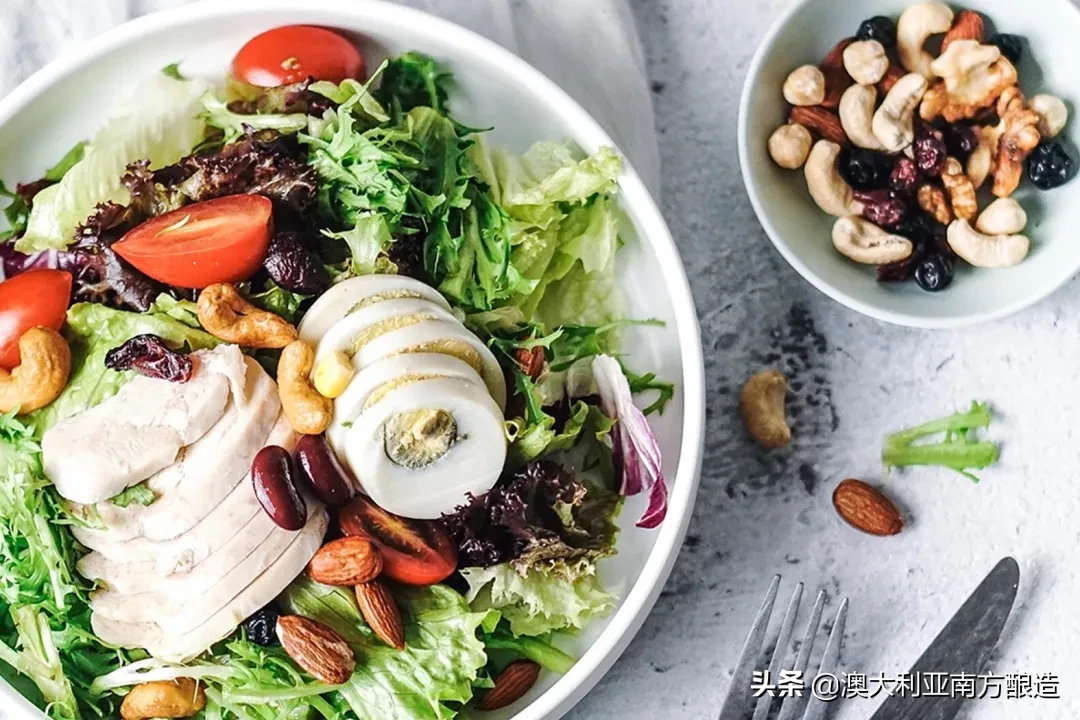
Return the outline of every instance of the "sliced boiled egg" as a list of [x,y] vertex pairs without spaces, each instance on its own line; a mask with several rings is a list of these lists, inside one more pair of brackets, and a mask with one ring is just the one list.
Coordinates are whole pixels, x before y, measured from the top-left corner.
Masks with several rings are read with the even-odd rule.
[[342,459],[345,439],[355,421],[368,406],[375,403],[394,389],[421,380],[440,378],[457,378],[486,391],[485,383],[475,369],[465,362],[450,355],[435,353],[412,353],[385,357],[372,363],[357,373],[352,379],[344,393],[335,400],[333,421],[326,432],[328,441]]
[[435,519],[465,503],[469,494],[479,495],[490,490],[502,472],[507,452],[502,413],[485,389],[460,378],[443,377],[415,381],[393,388],[360,414],[347,434],[344,444],[346,460],[363,489],[380,507],[401,516],[420,519]]
[[349,313],[328,330],[316,346],[315,366],[334,353],[343,353],[350,358],[355,357],[360,349],[383,334],[431,320],[439,320],[459,324],[451,312],[425,299],[406,298],[387,300],[364,306]]
[[455,320],[434,319],[411,323],[379,334],[355,349],[353,356],[353,366],[360,370],[384,358],[413,353],[439,353],[455,357],[463,361],[479,373],[492,397],[499,408],[505,408],[507,394],[505,378],[499,363],[487,345]]
[[347,315],[356,310],[384,300],[403,299],[424,299],[449,312],[450,307],[444,297],[435,289],[418,280],[406,276],[383,274],[374,274],[348,279],[336,284],[316,301],[305,315],[298,328],[299,338],[315,346],[331,328]]

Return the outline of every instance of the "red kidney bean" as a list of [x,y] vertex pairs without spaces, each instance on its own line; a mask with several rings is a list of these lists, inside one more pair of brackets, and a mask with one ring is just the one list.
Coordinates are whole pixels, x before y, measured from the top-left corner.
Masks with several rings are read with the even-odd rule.
[[337,507],[345,505],[352,497],[352,485],[345,470],[341,465],[336,455],[322,435],[303,435],[298,442],[296,448],[296,457],[299,468],[299,477],[308,483],[318,498],[328,506]]
[[279,446],[268,446],[259,451],[253,461],[251,474],[257,499],[262,507],[276,524],[283,529],[293,531],[301,530],[307,522],[306,504],[297,489],[296,482],[296,471],[292,457],[288,451]]

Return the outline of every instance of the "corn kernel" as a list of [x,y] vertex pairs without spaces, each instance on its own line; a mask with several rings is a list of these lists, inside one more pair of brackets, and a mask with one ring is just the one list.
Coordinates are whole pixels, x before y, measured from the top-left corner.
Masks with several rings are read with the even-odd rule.
[[339,397],[346,389],[354,374],[354,370],[348,356],[341,352],[334,352],[319,362],[313,373],[313,383],[316,390],[325,397],[333,399]]

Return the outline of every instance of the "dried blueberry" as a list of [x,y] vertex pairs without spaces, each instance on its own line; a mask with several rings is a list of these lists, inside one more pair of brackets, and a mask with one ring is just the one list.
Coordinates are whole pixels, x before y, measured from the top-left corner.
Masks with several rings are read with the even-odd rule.
[[953,276],[953,264],[949,258],[941,254],[933,253],[920,260],[915,266],[914,275],[916,282],[923,290],[930,292],[937,292],[943,290],[951,283]]
[[280,615],[279,611],[272,605],[268,605],[252,615],[243,623],[247,637],[250,641],[262,646],[272,646],[278,643],[276,631],[277,622]]
[[987,43],[998,47],[1006,58],[1015,65],[1020,62],[1023,54],[1023,42],[1022,38],[1016,35],[1002,33],[992,36]]
[[1027,171],[1029,179],[1041,190],[1050,190],[1064,185],[1072,178],[1074,171],[1074,162],[1060,142],[1052,141],[1040,144],[1027,159]]
[[863,217],[882,228],[895,228],[903,221],[908,211],[908,204],[893,191],[885,189],[873,191],[855,191],[855,198],[864,204]]
[[107,352],[105,358],[105,367],[117,371],[133,370],[142,375],[153,378],[182,383],[190,381],[193,371],[193,362],[191,358],[169,349],[158,336],[151,334],[144,334],[133,337],[121,345]]
[[961,162],[965,162],[972,152],[977,148],[978,140],[974,131],[970,126],[947,124],[944,128],[943,132],[947,150],[950,155],[958,158]]
[[896,25],[890,18],[883,16],[876,16],[862,22],[856,34],[856,38],[861,41],[870,40],[876,40],[886,47],[891,47],[896,45]]
[[844,150],[841,155],[840,164],[843,175],[849,184],[856,190],[876,190],[886,187],[892,167],[892,159],[885,154],[860,148],[852,147]]
[[287,291],[304,295],[312,295],[317,294],[329,288],[331,281],[326,269],[317,256],[306,247],[301,239],[300,233],[292,231],[278,231],[272,238],[264,266],[273,281]]
[[915,129],[914,145],[915,163],[920,172],[927,176],[932,177],[940,176],[948,158],[948,153],[943,134],[939,131],[924,123],[917,123]]
[[891,173],[889,185],[895,191],[900,194],[907,196],[912,196],[916,192],[920,179],[917,167],[912,159],[905,157],[900,157],[896,162]]

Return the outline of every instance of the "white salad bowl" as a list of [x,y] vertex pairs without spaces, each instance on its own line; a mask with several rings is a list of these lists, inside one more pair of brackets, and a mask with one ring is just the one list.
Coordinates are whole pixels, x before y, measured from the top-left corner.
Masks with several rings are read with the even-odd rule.
[[[384,55],[416,49],[446,62],[459,83],[451,105],[462,122],[495,127],[490,140],[520,152],[534,141],[571,138],[588,153],[613,143],[597,122],[559,88],[533,68],[503,48],[452,23],[404,7],[370,0],[354,0],[348,4],[325,0],[236,0],[228,3],[203,3],[138,19],[92,41],[37,73],[0,103],[0,177],[9,182],[33,180],[76,142],[89,136],[127,96],[137,81],[178,60],[184,73],[222,79],[232,56],[249,38],[271,27],[301,23],[334,27],[354,37],[371,63]],[[654,603],[670,571],[690,519],[701,462],[704,415],[703,362],[696,314],[680,257],[659,210],[633,169],[628,166],[619,184],[625,246],[618,255],[619,277],[629,316],[664,320],[666,327],[631,328],[622,341],[630,366],[676,383],[676,395],[664,413],[650,418],[664,456],[663,468],[671,490],[667,520],[658,530],[642,530],[633,525],[645,507],[645,497],[630,498],[619,519],[618,555],[599,564],[600,580],[621,599],[615,611],[563,646],[580,658],[570,671],[561,677],[547,673],[521,702],[489,717],[533,720],[561,717],[596,683],[629,643]],[[0,682],[0,706],[14,718],[42,716],[8,685]]]
[[[874,269],[854,264],[835,250],[830,239],[833,220],[816,206],[807,190],[803,172],[783,170],[770,159],[766,144],[773,130],[786,123],[789,107],[780,91],[786,77],[797,66],[819,63],[837,42],[854,34],[863,20],[879,14],[895,18],[917,0],[799,0],[780,18],[766,35],[751,62],[742,94],[738,125],[738,148],[744,182],[759,221],[781,255],[809,282],[831,298],[865,315],[892,323],[927,328],[949,328],[985,322],[1010,315],[1042,300],[1080,271],[1080,244],[1075,241],[1075,229],[1080,223],[1080,179],[1050,192],[1039,192],[1025,179],[1015,196],[1029,213],[1029,224],[1024,233],[1031,238],[1031,252],[1021,264],[1002,270],[978,269],[957,261],[955,278],[950,286],[938,293],[926,293],[913,283],[877,283]],[[1073,70],[1080,65],[1080,12],[1070,0],[1040,0],[1031,3],[1012,0],[962,0],[949,3],[954,9],[970,8],[984,14],[995,31],[1019,35],[1027,39],[1019,69],[1020,86],[1028,97],[1043,92],[1063,98],[1074,112],[1080,89]],[[1073,116],[1061,138],[1077,162],[1080,124]]]

